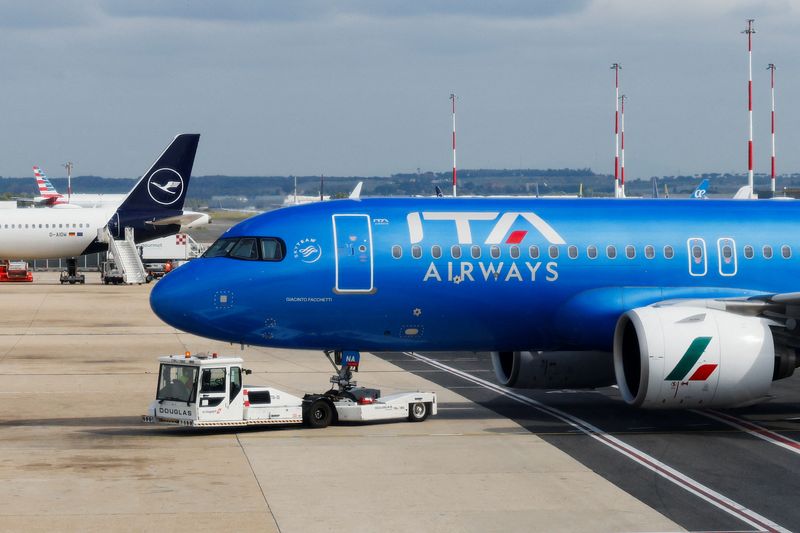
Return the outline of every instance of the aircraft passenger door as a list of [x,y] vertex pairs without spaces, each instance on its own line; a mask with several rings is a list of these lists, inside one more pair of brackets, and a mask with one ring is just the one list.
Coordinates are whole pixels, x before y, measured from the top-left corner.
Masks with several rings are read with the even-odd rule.
[[374,292],[373,260],[373,251],[370,216],[361,214],[338,214],[332,216],[335,248],[335,293],[353,293],[370,294]]
[[737,259],[735,243],[733,239],[729,238],[720,238],[717,242],[719,269],[720,276],[734,276],[737,272]]
[[707,254],[705,241],[701,238],[689,238],[687,243],[689,262],[689,272],[691,276],[705,276],[707,272]]

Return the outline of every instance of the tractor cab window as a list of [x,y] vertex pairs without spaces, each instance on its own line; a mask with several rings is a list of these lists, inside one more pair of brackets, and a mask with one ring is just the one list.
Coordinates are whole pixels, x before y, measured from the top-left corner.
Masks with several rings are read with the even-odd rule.
[[230,378],[230,385],[229,400],[233,401],[237,396],[242,387],[241,368],[237,367],[231,367]]
[[181,365],[162,364],[160,370],[159,381],[159,385],[156,399],[160,401],[176,401],[193,403],[197,392],[197,377],[198,371],[197,367]]
[[208,369],[203,369],[201,381],[201,393],[224,393],[226,389],[226,385],[225,380],[226,376],[226,372],[225,368],[206,368]]

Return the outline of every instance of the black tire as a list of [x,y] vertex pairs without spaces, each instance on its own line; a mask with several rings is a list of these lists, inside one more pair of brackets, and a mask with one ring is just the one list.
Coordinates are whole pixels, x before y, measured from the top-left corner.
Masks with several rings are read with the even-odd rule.
[[331,404],[327,401],[322,399],[318,399],[312,402],[306,413],[306,422],[309,427],[314,428],[324,428],[331,424],[333,417],[333,410]]
[[409,404],[409,411],[408,420],[411,422],[421,422],[427,419],[429,415],[430,411],[428,404],[421,402]]

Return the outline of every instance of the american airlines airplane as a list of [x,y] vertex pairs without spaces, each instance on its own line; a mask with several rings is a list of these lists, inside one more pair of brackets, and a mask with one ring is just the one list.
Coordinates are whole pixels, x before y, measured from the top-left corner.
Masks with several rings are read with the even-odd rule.
[[125,227],[133,227],[135,242],[142,242],[176,233],[180,230],[180,226],[194,219],[193,215],[184,213],[183,206],[199,139],[199,134],[182,134],[177,136],[118,206],[78,209],[15,209],[3,210],[0,214],[0,257],[35,259],[71,257],[105,250],[108,245],[98,240],[98,231],[108,226],[114,238],[123,238]]
[[34,199],[35,203],[39,203],[59,208],[68,207],[116,207],[120,205],[127,195],[123,194],[74,194],[67,196],[59,193],[49,180],[45,174],[38,166],[34,166],[33,170],[40,196]]
[[214,339],[250,345],[342,351],[491,351],[496,377],[504,386],[526,388],[588,388],[618,384],[624,402],[648,408],[734,407],[768,400],[772,381],[790,376],[798,364],[800,301],[800,246],[795,236],[800,203],[718,200],[582,199],[577,200],[416,198],[341,200],[280,209],[248,219],[231,228],[202,257],[172,272],[151,291],[151,307],[162,320],[179,329]]

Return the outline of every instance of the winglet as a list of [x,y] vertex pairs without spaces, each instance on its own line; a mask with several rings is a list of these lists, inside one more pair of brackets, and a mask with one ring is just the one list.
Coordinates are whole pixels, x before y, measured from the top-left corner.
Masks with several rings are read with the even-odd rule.
[[361,189],[362,191],[363,182],[358,182],[349,196],[349,199],[357,200],[360,199]]

